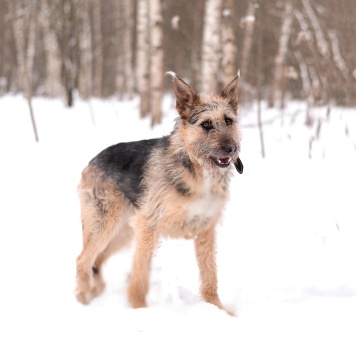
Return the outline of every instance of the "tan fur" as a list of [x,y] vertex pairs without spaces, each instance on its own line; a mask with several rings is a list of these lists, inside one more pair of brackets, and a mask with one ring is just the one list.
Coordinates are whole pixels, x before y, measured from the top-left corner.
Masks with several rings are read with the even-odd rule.
[[[104,284],[99,272],[91,272],[100,268],[107,258],[128,243],[132,236],[136,236],[136,246],[127,297],[134,308],[145,307],[151,260],[159,239],[163,236],[177,238],[194,238],[197,261],[200,271],[202,299],[223,309],[217,290],[217,274],[215,256],[215,227],[219,220],[228,197],[228,183],[233,167],[219,168],[211,162],[201,151],[217,152],[224,139],[231,138],[239,144],[241,137],[237,124],[227,129],[224,119],[225,115],[237,119],[237,104],[231,103],[229,97],[196,95],[192,90],[187,100],[185,95],[186,87],[181,83],[174,82],[177,99],[177,109],[181,114],[181,118],[170,138],[171,143],[166,151],[158,150],[152,154],[146,168],[144,181],[145,193],[138,208],[133,207],[111,179],[103,176],[101,171],[90,165],[83,171],[79,192],[82,210],[83,236],[83,250],[77,259],[77,299],[83,303],[88,303],[103,290]],[[174,174],[171,179],[179,178],[190,191],[187,195],[180,194],[162,174],[162,167],[174,167]],[[211,103],[212,108],[200,114],[196,125],[189,124],[186,119],[195,107]],[[194,173],[190,172],[182,165],[177,164],[173,158],[183,152],[188,154]],[[200,126],[200,121],[211,120],[216,128],[207,135]],[[179,99],[180,94],[184,99]]]

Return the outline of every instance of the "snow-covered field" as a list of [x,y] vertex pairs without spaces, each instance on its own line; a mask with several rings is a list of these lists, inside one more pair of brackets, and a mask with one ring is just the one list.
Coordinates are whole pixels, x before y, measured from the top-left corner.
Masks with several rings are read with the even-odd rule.
[[[160,136],[170,132],[175,116],[173,97],[165,98],[164,123],[151,131],[149,122],[138,118],[138,101],[125,102],[93,100],[89,103],[78,101],[73,109],[66,109],[59,100],[35,99],[34,106],[41,143],[34,142],[27,105],[21,97],[0,97],[0,259],[1,281],[0,306],[0,354],[106,354],[282,354],[335,354],[339,355],[356,354],[356,109],[332,108],[328,117],[326,108],[314,109],[315,126],[305,127],[305,103],[291,103],[285,111],[263,109],[266,151],[266,159],[261,158],[255,107],[240,108],[240,117],[243,133],[241,158],[245,168],[244,175],[235,174],[232,182],[231,199],[218,232],[218,262],[220,295],[224,304],[239,315],[234,318],[199,299],[199,283],[192,242],[184,240],[164,240],[154,258],[147,309],[131,310],[126,299],[126,284],[131,264],[132,247],[111,259],[104,270],[107,287],[105,293],[87,306],[80,305],[74,297],[75,277],[75,259],[81,249],[81,228],[76,188],[83,168],[91,158],[104,148],[117,142]],[[313,139],[320,119],[322,123],[318,139]]]

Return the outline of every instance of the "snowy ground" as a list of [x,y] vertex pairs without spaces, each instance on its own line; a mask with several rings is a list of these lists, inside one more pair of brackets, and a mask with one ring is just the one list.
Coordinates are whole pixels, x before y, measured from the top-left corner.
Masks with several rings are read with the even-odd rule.
[[[304,125],[305,107],[303,103],[292,103],[283,114],[277,110],[263,110],[267,159],[261,159],[255,107],[241,108],[240,115],[244,137],[241,157],[245,167],[244,175],[235,174],[232,184],[231,199],[218,232],[218,259],[220,292],[223,303],[239,315],[233,318],[200,300],[198,290],[199,283],[192,242],[164,240],[154,257],[148,309],[130,310],[126,297],[126,283],[131,263],[132,247],[126,250],[109,261],[104,271],[107,287],[105,293],[88,306],[83,306],[74,299],[75,259],[81,248],[81,229],[76,189],[82,169],[92,157],[105,147],[117,142],[160,136],[170,132],[175,116],[172,98],[166,97],[164,123],[154,130],[149,130],[149,121],[138,119],[137,102],[94,101],[90,104],[78,101],[74,109],[68,109],[58,100],[35,99],[34,106],[41,143],[34,142],[26,103],[21,97],[0,97],[0,267],[2,274],[0,301],[0,354],[204,354],[339,354],[356,355],[356,110],[332,108],[328,119],[326,107],[314,111],[315,125],[309,128]],[[319,139],[313,139],[319,119],[322,123]]]

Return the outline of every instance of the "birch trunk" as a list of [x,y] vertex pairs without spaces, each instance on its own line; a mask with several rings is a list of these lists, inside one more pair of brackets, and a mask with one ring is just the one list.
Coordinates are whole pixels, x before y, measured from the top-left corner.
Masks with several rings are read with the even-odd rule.
[[1,15],[1,25],[2,30],[0,34],[0,45],[1,61],[0,76],[3,76],[3,79],[0,78],[0,93],[1,95],[7,92],[11,91],[12,85],[13,84],[12,75],[13,68],[12,61],[12,54],[13,46],[12,31],[11,26],[8,25],[11,14],[9,17],[8,8],[6,12],[6,4],[3,4],[3,9],[4,11]]
[[61,79],[61,72],[60,51],[57,40],[55,32],[51,25],[50,17],[49,4],[48,0],[41,0],[40,21],[42,27],[44,44],[43,48],[45,53],[46,63],[46,70],[44,88],[45,86],[45,95],[52,97],[57,97],[62,94]]
[[262,119],[262,90],[263,76],[264,76],[262,67],[263,59],[263,32],[265,28],[265,19],[264,15],[265,9],[265,5],[266,4],[262,3],[258,11],[259,20],[258,25],[257,50],[257,66],[256,70],[257,80],[256,86],[257,92],[257,100],[258,106],[257,121],[259,132],[260,141],[261,147],[261,152],[262,158],[265,158],[265,149],[263,128]]
[[123,66],[125,82],[124,90],[127,95],[129,99],[132,99],[134,92],[134,79],[132,63],[133,61],[133,51],[132,47],[133,37],[132,33],[133,25],[133,20],[134,5],[132,0],[122,0],[123,8],[122,12],[124,17],[123,26],[124,24],[123,33]]
[[200,90],[201,86],[201,80],[200,76],[201,72],[201,50],[203,23],[203,19],[201,15],[204,11],[204,1],[200,0],[195,2],[194,11],[193,32],[191,38],[192,51],[191,54],[191,86]]
[[234,26],[235,22],[233,16],[233,0],[224,0],[222,28],[222,36],[223,48],[222,46],[223,56],[222,63],[224,78],[224,86],[231,82],[236,75],[237,71],[236,64],[236,56],[237,50],[235,37]]
[[218,74],[221,55],[221,22],[222,0],[207,0],[205,6],[203,36],[202,44],[201,87],[203,92],[209,94],[217,91],[218,85]]
[[274,107],[277,91],[280,91],[283,77],[284,73],[285,57],[288,49],[288,44],[291,32],[291,28],[293,16],[293,7],[290,1],[286,1],[285,8],[282,23],[279,41],[279,48],[277,54],[275,58],[275,66],[273,82],[268,101],[269,107]]
[[241,54],[241,86],[243,90],[244,84],[247,80],[247,76],[248,66],[250,56],[253,40],[253,36],[255,24],[255,16],[256,8],[254,2],[250,0],[248,5],[248,9],[245,18],[242,19],[241,24],[245,31],[244,38],[243,46]]
[[[20,6],[18,1],[13,0],[9,3],[13,29],[19,69],[18,75],[21,75],[21,84],[27,100],[29,108],[31,120],[36,142],[39,140],[37,130],[34,114],[32,103],[32,75],[35,51],[36,33],[36,22],[35,9],[36,4],[31,4],[26,8]],[[27,49],[24,39],[24,34],[28,32]],[[25,23],[28,23],[28,28],[25,28]],[[25,16],[28,16],[27,21],[25,21]]]
[[161,0],[151,0],[150,5],[150,13],[151,33],[150,37],[151,49],[150,81],[151,87],[151,108],[152,118],[151,125],[153,126],[161,122],[162,110],[163,82],[164,73],[163,38],[163,28],[162,5]]
[[[295,55],[299,65],[303,82],[303,88],[308,88],[305,92],[307,99],[308,111],[306,121],[308,125],[311,121],[309,113],[311,108],[315,105],[315,102],[320,100],[321,96],[321,89],[323,86],[323,82],[322,75],[319,70],[320,66],[319,62],[320,56],[318,51],[315,45],[308,25],[302,12],[295,10],[294,15],[300,27],[301,31],[297,38],[297,44],[299,45],[301,53],[297,51]],[[311,60],[307,61],[304,55],[306,51],[311,53]]]
[[124,98],[123,97],[125,90],[125,84],[126,80],[124,62],[125,58],[125,54],[127,43],[127,39],[125,38],[125,34],[126,20],[124,10],[125,5],[123,0],[119,0],[115,2],[116,18],[116,35],[118,39],[117,54],[116,69],[116,73],[115,84],[118,97],[120,100]]
[[138,82],[138,90],[140,97],[140,114],[141,118],[145,117],[149,112],[150,105],[149,82],[149,22],[149,4],[148,0],[138,0],[137,19],[137,45],[136,66],[136,70]]
[[[330,93],[332,90],[334,84],[334,80],[328,80],[328,76],[330,75],[331,71],[329,57],[330,59],[330,53],[329,46],[323,31],[321,23],[312,6],[309,0],[301,0],[306,13],[310,20],[310,23],[315,35],[316,41],[316,47],[320,55],[320,57],[316,63],[314,64],[317,69],[321,82],[320,99],[323,99],[329,102],[331,98]],[[322,94],[326,93],[326,97]]]
[[91,97],[93,92],[92,73],[92,61],[93,63],[92,54],[91,35],[90,14],[91,0],[87,0],[82,3],[81,13],[82,21],[82,28],[80,32],[80,39],[79,43],[80,49],[80,60],[79,87],[79,91],[81,95],[85,100]]
[[103,81],[103,61],[104,63],[103,54],[103,44],[101,12],[101,1],[93,0],[93,26],[94,48],[94,95],[98,97],[102,97],[103,91],[102,83]]
[[327,41],[325,38],[324,33],[321,27],[320,22],[311,5],[309,0],[301,0],[301,1],[308,16],[310,18],[311,24],[314,30],[317,42],[317,47],[320,53],[323,57],[329,57],[330,54]]

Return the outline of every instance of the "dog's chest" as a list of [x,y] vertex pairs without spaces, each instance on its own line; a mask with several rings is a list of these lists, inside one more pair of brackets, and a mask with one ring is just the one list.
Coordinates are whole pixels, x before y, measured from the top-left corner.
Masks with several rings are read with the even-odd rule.
[[186,220],[187,224],[194,234],[198,230],[200,230],[209,225],[219,217],[225,201],[225,196],[221,190],[217,189],[213,180],[209,176],[205,176],[202,180],[198,190],[193,199],[187,204],[186,209]]

